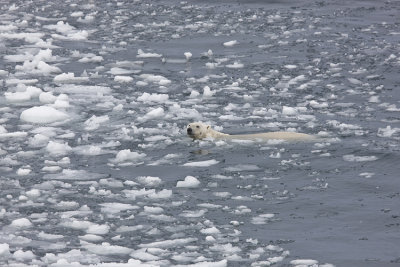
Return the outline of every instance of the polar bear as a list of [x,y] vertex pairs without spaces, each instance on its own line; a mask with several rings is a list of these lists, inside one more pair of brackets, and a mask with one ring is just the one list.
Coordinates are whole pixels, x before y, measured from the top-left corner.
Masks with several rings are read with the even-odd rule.
[[315,136],[302,133],[290,132],[273,132],[250,134],[231,135],[222,133],[212,129],[210,125],[207,125],[201,122],[194,122],[187,125],[187,135],[195,140],[196,139],[212,138],[215,139],[229,139],[252,140],[269,140],[273,139],[295,141],[303,141],[312,140],[316,138]]

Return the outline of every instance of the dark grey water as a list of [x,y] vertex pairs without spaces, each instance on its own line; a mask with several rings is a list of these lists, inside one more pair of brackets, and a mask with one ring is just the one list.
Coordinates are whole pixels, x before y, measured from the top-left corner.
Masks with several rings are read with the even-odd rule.
[[[107,1],[82,3],[75,1],[0,1],[0,114],[0,263],[9,266],[307,266],[398,266],[400,261],[400,185],[399,181],[400,97],[399,90],[400,46],[400,1],[220,1]],[[271,131],[295,131],[318,135],[322,139],[313,143],[254,142],[210,140],[192,141],[185,136],[185,125],[193,121],[203,121],[226,133],[253,133]]]

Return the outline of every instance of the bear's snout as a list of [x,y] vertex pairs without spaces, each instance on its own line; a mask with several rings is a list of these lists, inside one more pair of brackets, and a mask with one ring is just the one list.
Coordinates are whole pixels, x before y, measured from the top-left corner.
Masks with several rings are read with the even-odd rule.
[[193,132],[192,128],[188,127],[190,128],[187,128],[187,134],[191,135]]

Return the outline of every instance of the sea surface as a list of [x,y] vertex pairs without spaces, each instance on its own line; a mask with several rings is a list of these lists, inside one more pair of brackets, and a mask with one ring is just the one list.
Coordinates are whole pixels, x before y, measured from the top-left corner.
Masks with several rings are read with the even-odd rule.
[[[0,1],[0,266],[311,266],[394,267],[400,264],[400,1],[330,1],[326,0],[270,1],[175,1],[171,0],[117,1]],[[318,136],[314,142],[299,142],[236,140],[192,140],[186,136],[186,124],[199,120],[222,132],[236,134],[276,131],[294,131]]]

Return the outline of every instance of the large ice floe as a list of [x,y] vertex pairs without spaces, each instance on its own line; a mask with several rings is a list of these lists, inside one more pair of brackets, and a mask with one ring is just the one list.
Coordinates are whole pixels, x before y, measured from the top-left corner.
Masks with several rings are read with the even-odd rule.
[[[0,3],[0,266],[144,266],[182,266],[203,267],[246,266],[397,266],[399,262],[399,173],[400,109],[399,78],[400,56],[399,1],[221,1],[129,0],[109,1],[39,1],[17,0]],[[317,142],[289,143],[279,140],[192,140],[186,136],[186,124],[200,120],[219,131],[234,134],[280,131],[302,132],[318,136]]]

